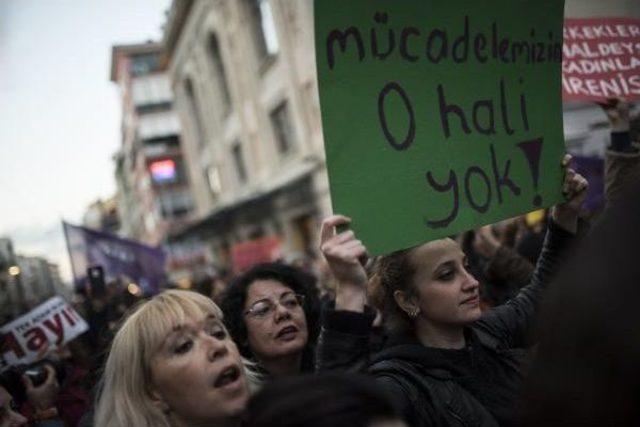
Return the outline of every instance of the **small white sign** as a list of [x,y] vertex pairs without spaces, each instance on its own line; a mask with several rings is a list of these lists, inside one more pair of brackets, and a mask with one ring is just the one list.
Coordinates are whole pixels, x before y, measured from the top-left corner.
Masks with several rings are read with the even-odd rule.
[[28,364],[36,361],[39,353],[46,348],[53,349],[61,346],[88,330],[88,325],[85,321],[63,298],[57,296],[51,298],[28,313],[1,327],[0,332],[3,336],[4,345],[0,351],[0,372],[12,365]]

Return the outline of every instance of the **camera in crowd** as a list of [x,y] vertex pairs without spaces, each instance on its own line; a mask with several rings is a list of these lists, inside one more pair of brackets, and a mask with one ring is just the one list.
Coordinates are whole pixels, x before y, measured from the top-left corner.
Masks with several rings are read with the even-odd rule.
[[48,372],[45,365],[51,366],[55,372],[56,378],[59,384],[63,382],[66,375],[64,367],[62,363],[58,361],[50,359],[44,359],[34,363],[14,366],[0,373],[0,381],[7,389],[12,396],[19,402],[26,400],[26,391],[22,376],[26,376],[34,387],[42,386],[47,380]]
[[48,359],[48,358],[26,365],[19,365],[17,369],[29,378],[34,387],[41,385],[47,380],[47,370],[45,369],[46,365],[50,365],[53,369],[57,380],[59,384],[63,382],[65,377],[65,370],[62,362],[54,359]]

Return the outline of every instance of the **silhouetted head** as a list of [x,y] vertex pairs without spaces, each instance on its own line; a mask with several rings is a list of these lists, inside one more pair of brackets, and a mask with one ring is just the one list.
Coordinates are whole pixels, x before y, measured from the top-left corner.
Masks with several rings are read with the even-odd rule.
[[640,425],[640,250],[640,186],[636,185],[606,213],[601,222],[597,224],[553,283],[541,316],[537,356],[533,363],[526,391],[525,414],[528,426],[576,425],[587,426],[616,425]]
[[330,427],[398,427],[405,426],[390,399],[379,387],[374,379],[350,374],[327,374],[323,375],[301,376],[270,382],[249,401],[245,427]]

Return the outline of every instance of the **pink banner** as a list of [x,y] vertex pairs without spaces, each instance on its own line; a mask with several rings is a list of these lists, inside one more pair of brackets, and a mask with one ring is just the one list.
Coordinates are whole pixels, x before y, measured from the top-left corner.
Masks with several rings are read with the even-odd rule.
[[583,101],[603,101],[608,98],[623,97],[629,100],[640,99],[640,20],[623,18],[602,18],[600,19],[566,19],[564,23],[563,72],[562,82],[563,88],[563,100],[568,101],[576,100]]
[[235,244],[232,248],[232,259],[234,271],[238,273],[248,269],[255,264],[276,261],[281,255],[281,241],[276,237],[267,237]]

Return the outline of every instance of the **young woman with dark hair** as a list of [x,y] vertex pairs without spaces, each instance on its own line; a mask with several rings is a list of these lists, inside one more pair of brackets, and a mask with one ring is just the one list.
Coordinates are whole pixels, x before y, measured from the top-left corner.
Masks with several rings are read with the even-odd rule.
[[[351,231],[336,234],[335,227],[349,223],[349,218],[334,215],[322,223],[321,248],[339,284],[336,300],[336,310],[325,313],[323,327],[318,346],[318,366],[320,370],[361,368],[370,373],[396,397],[410,426],[476,425],[481,426],[506,426],[516,424],[516,405],[524,375],[521,368],[523,351],[529,344],[529,331],[536,317],[538,303],[551,275],[556,269],[560,253],[577,230],[578,209],[586,195],[587,181],[568,168],[563,188],[568,201],[554,208],[544,248],[530,284],[508,303],[482,314],[479,305],[478,282],[467,270],[465,255],[456,242],[450,239],[442,239],[380,257],[369,284],[376,294],[375,303],[382,314],[389,337],[382,351],[373,356],[369,355],[367,343],[369,326],[365,308],[367,277],[361,262],[367,250]],[[348,325],[341,318],[358,318],[360,331],[353,320]],[[566,157],[563,164],[566,168],[570,159]]]
[[319,331],[319,299],[314,277],[297,268],[279,263],[269,263],[255,266],[237,277],[229,284],[221,300],[221,307],[225,315],[225,322],[242,355],[255,361],[267,377],[277,377],[313,371],[315,344]]

